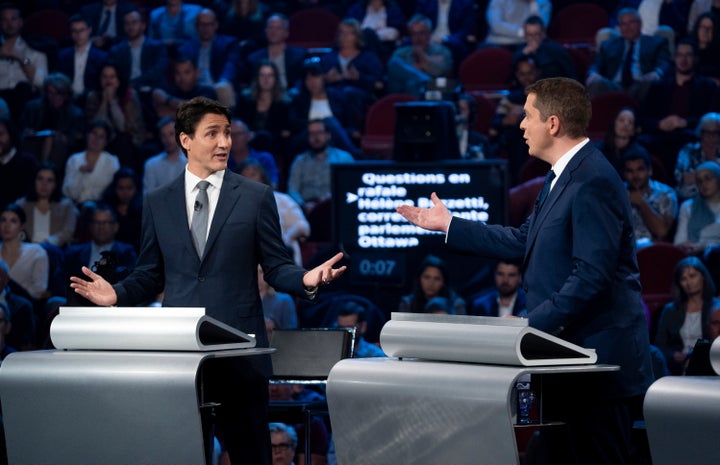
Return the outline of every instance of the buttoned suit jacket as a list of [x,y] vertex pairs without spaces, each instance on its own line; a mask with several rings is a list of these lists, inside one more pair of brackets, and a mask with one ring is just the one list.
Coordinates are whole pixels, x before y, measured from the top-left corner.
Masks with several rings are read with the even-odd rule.
[[[102,14],[104,9],[103,2],[99,1],[83,6],[80,10],[80,14],[86,19],[93,30],[92,34],[97,35],[102,22]],[[115,26],[117,35],[117,39],[125,39],[126,35],[124,29],[124,17],[128,12],[137,11],[137,6],[132,2],[119,1],[117,4],[115,18]]]
[[[102,50],[91,45],[89,50],[83,78],[85,92],[99,89],[99,78],[102,67],[108,60],[108,54]],[[68,47],[61,50],[58,54],[58,70],[73,80],[75,71],[75,47]]]
[[[231,36],[220,34],[216,34],[213,39],[210,49],[210,73],[214,81],[218,81],[222,75],[224,69],[226,65],[230,53],[237,42],[237,38]],[[193,59],[196,65],[198,64],[199,56],[201,45],[198,39],[188,39],[178,49],[178,56],[187,56]]]
[[[226,169],[203,255],[199,257],[194,247],[185,205],[184,172],[174,181],[148,194],[143,207],[142,246],[135,269],[126,279],[114,286],[120,306],[134,305],[164,290],[163,306],[204,307],[207,315],[246,333],[255,335],[258,347],[268,347],[263,312],[257,283],[258,263],[263,267],[265,280],[278,291],[305,296],[302,280],[305,270],[294,263],[282,240],[276,205],[271,187],[248,180]],[[269,356],[253,357],[253,367],[266,377],[272,373]]]
[[596,349],[599,363],[618,364],[622,370],[607,377],[607,388],[602,391],[610,397],[629,397],[643,394],[653,379],[650,360],[648,334],[640,293],[639,273],[635,254],[633,229],[627,193],[618,174],[601,153],[589,141],[571,160],[558,178],[539,213],[533,213],[520,228],[491,225],[455,218],[451,222],[447,242],[451,247],[496,258],[524,259],[524,287],[526,291],[529,325],[583,347]]
[[[645,74],[655,70],[661,78],[667,71],[671,62],[671,57],[666,39],[658,36],[641,35],[639,39],[640,52],[639,53],[639,59],[640,73]],[[595,72],[603,76],[608,79],[613,79],[623,65],[623,56],[625,52],[625,40],[621,37],[618,37],[609,39],[602,43],[593,63],[590,68],[589,72]]]
[[[166,46],[163,42],[151,39],[146,36],[141,51],[141,68],[142,74],[130,83],[133,87],[138,88],[143,86],[158,87],[162,86],[166,81],[166,74],[168,63],[168,54]],[[129,41],[125,40],[111,48],[110,56],[119,68],[129,74],[132,67],[132,59]]]

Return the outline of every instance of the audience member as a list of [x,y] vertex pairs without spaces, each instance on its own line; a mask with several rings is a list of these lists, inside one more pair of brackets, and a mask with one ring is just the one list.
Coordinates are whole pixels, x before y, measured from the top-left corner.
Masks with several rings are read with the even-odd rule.
[[453,53],[453,60],[456,65],[460,63],[470,50],[476,46],[477,38],[475,33],[476,25],[475,7],[472,0],[418,0],[415,12],[430,19],[433,27],[431,38],[432,43],[444,45]]
[[106,63],[101,69],[99,79],[99,90],[92,91],[88,96],[85,107],[87,125],[99,120],[107,123],[111,130],[108,148],[112,153],[116,153],[124,165],[135,167],[141,160],[138,152],[148,138],[143,111],[139,96],[136,90],[128,85],[127,75],[113,63]]
[[526,98],[525,87],[538,80],[539,71],[534,60],[530,57],[522,56],[517,59],[514,64],[514,84],[509,93],[501,98],[492,121],[492,130],[498,142],[498,150],[500,154],[505,154],[508,160],[508,169],[510,180],[510,186],[518,184],[518,176],[523,165],[528,159],[528,148],[519,125],[524,115],[524,106]]
[[42,243],[46,242],[59,247],[65,247],[73,238],[79,213],[72,201],[62,196],[60,180],[57,168],[54,164],[47,162],[41,165],[36,172],[34,182],[27,195],[18,199],[16,203],[24,210],[26,218],[24,229],[30,241],[36,243]]
[[119,241],[132,245],[136,253],[140,250],[142,207],[142,199],[138,176],[131,168],[122,167],[114,174],[112,182],[104,192],[102,200],[104,204],[110,206],[114,211],[118,226],[115,238]]
[[154,89],[152,95],[155,112],[157,117],[174,116],[179,105],[195,97],[204,97],[217,100],[217,94],[215,90],[212,86],[199,84],[199,80],[200,74],[195,62],[188,56],[179,56],[173,63],[173,83],[160,86]]
[[313,120],[308,123],[307,130],[310,149],[296,156],[290,168],[287,192],[303,209],[307,213],[311,212],[319,203],[331,198],[330,173],[330,165],[337,163],[350,163],[354,161],[352,154],[328,145],[331,137],[326,125],[322,120]]
[[265,30],[266,46],[248,55],[248,63],[252,69],[257,69],[260,65],[268,60],[274,64],[277,70],[276,74],[282,90],[288,90],[294,86],[302,74],[302,66],[307,54],[306,50],[301,48],[287,45],[286,41],[289,33],[288,18],[281,14],[273,14],[267,20]]
[[647,150],[637,142],[637,137],[639,130],[638,120],[634,109],[629,107],[623,107],[618,111],[605,134],[603,140],[597,142],[597,147],[605,156],[616,169],[621,177],[623,176],[625,169],[624,159],[626,154],[633,153],[638,153],[647,154]]
[[103,0],[89,3],[82,6],[79,12],[87,21],[93,32],[92,40],[93,45],[104,50],[109,50],[114,45],[126,38],[124,27],[124,18],[126,14],[137,9],[136,5],[132,2],[119,1],[115,0]]
[[711,161],[720,163],[720,113],[713,112],[702,115],[696,129],[697,142],[689,143],[682,148],[678,154],[674,173],[679,200],[683,200],[691,197],[697,193],[696,178],[696,169],[702,162]]
[[[329,444],[328,432],[324,422],[316,417],[312,417],[310,424],[311,446],[311,463],[314,465],[325,465]],[[269,396],[271,404],[278,401],[291,401],[296,400],[294,397],[294,385],[290,384],[269,384]],[[298,441],[295,448],[295,459],[296,463],[305,464],[305,426],[302,424],[295,424],[294,427],[298,435]],[[273,458],[275,458],[277,448],[273,447]],[[273,438],[271,443],[276,444],[276,439]]]
[[686,30],[688,6],[688,0],[641,0],[637,6],[638,12],[642,21],[642,33],[648,35],[655,35],[664,37],[667,39],[671,53],[674,53],[674,47],[677,39],[682,38],[686,35]]
[[662,352],[665,357],[671,375],[680,375],[689,352],[694,346],[697,340],[709,337],[710,312],[714,309],[720,308],[720,299],[715,297],[716,287],[707,269],[700,259],[696,257],[688,257],[680,261],[675,267],[673,279],[673,292],[674,300],[666,305],[661,312],[654,343]]
[[706,12],[699,16],[692,30],[691,37],[697,44],[697,55],[698,59],[697,68],[698,74],[714,79],[717,84],[720,85],[720,20],[716,15]]
[[668,241],[678,213],[677,195],[671,187],[653,179],[652,162],[647,152],[639,151],[631,151],[624,154],[624,170],[623,177],[627,185],[632,214],[631,218],[635,234],[636,245],[638,249],[659,241]]
[[448,271],[446,262],[438,257],[433,255],[427,255],[421,263],[413,285],[413,292],[403,297],[400,302],[398,308],[398,312],[424,313],[427,302],[435,297],[446,297],[451,303],[452,314],[466,314],[466,305],[464,300],[460,297],[450,288]]
[[[282,235],[284,244],[291,250],[295,263],[302,266],[302,257],[300,245],[300,240],[304,239],[310,236],[310,226],[304,214],[302,209],[294,199],[288,194],[274,190],[273,194],[276,202]],[[266,171],[259,160],[250,158],[238,166],[235,171],[248,178],[267,185],[271,185],[270,179]]]
[[508,315],[517,316],[523,316],[527,313],[525,292],[522,286],[522,279],[521,264],[516,261],[511,261],[499,260],[495,266],[494,279],[495,287],[489,291],[485,293],[473,301],[471,307],[470,314],[482,316],[504,317]]
[[173,118],[169,117],[159,119],[157,126],[160,141],[164,151],[148,159],[145,163],[143,173],[143,185],[144,195],[164,185],[177,178],[180,174],[184,172],[187,162],[187,158],[180,148],[175,137],[175,122]]
[[35,138],[40,145],[36,157],[41,161],[49,160],[60,166],[64,164],[69,154],[78,149],[81,143],[84,127],[84,117],[81,109],[73,104],[73,97],[72,84],[69,78],[61,73],[51,73],[44,79],[42,95],[30,101],[25,106],[20,122],[23,132],[24,141],[29,142],[28,138]]
[[185,40],[198,38],[198,33],[196,29],[196,18],[203,7],[195,4],[187,3],[181,0],[166,0],[165,5],[153,9],[150,13],[148,36],[152,39],[163,41],[168,47],[175,48],[181,44]]
[[546,26],[542,19],[537,15],[533,15],[526,19],[523,27],[525,43],[520,45],[515,53],[515,62],[519,58],[523,56],[531,57],[536,65],[539,69],[539,78],[558,77],[564,77],[575,78],[576,74],[574,64],[571,57],[565,48],[557,42],[547,39],[546,34]]
[[279,169],[274,157],[271,153],[256,150],[249,145],[255,135],[241,119],[233,118],[231,122],[231,131],[232,145],[228,160],[228,169],[239,173],[241,165],[250,160],[256,160],[262,167],[266,173],[269,180],[266,184],[270,185],[277,189],[279,182]]
[[21,34],[24,23],[19,8],[10,3],[3,3],[0,7],[0,31],[2,35],[0,39],[0,60],[3,70],[0,74],[0,95],[9,105],[12,117],[15,121],[19,118],[24,105],[34,95],[34,89],[41,87],[48,72],[47,56],[43,53],[32,48],[24,39]]
[[691,32],[693,27],[696,23],[698,17],[707,12],[712,13],[715,17],[720,18],[720,0],[692,0],[688,14],[688,21],[687,26],[688,32]]
[[539,16],[542,20],[543,24],[548,25],[551,19],[552,5],[550,0],[490,0],[486,10],[486,19],[488,27],[488,34],[485,40],[487,45],[502,46],[513,49],[522,44],[524,36],[524,23],[531,15]]
[[68,23],[73,45],[59,50],[57,70],[70,78],[72,82],[72,89],[75,101],[82,105],[89,91],[98,89],[99,77],[101,67],[108,59],[107,53],[101,49],[94,46],[90,40],[91,28],[87,19],[77,13],[69,18]]
[[459,147],[459,152],[462,158],[479,160],[492,157],[488,139],[485,135],[474,129],[477,116],[477,103],[471,95],[464,93],[458,95],[456,103],[456,129]]
[[19,198],[26,195],[32,183],[33,177],[37,167],[37,161],[33,155],[20,150],[19,134],[10,120],[0,120],[0,209]]
[[671,58],[667,40],[660,37],[641,34],[641,19],[636,9],[630,8],[623,8],[618,13],[617,17],[620,30],[620,36],[611,38],[602,43],[588,72],[586,83],[590,95],[597,95],[605,92],[621,90],[627,92],[635,98],[638,102],[642,102],[650,84],[657,81],[661,80],[667,71]]
[[263,39],[263,31],[269,11],[268,5],[261,1],[257,0],[233,0],[227,3],[227,9],[220,15],[221,19],[219,31],[223,34],[230,35],[235,37],[240,41],[246,41],[252,44],[252,47],[258,47]]
[[13,292],[10,275],[10,269],[8,265],[4,260],[0,258],[0,305],[6,312],[4,316],[5,324],[5,328],[0,328],[3,332],[4,336],[4,341],[11,346],[19,350],[32,349],[34,336],[33,331],[35,327],[35,321],[33,307],[33,303],[25,297]]
[[710,339],[713,341],[719,337],[720,337],[720,308],[713,308],[710,314],[710,320],[709,325]]
[[664,79],[651,85],[642,108],[644,114],[642,126],[645,133],[651,136],[653,152],[670,166],[674,164],[676,155],[683,146],[694,139],[692,132],[702,115],[711,110],[713,99],[717,86],[711,79],[695,73],[696,55],[695,43],[683,38],[676,46],[674,60],[674,70],[668,73]]
[[385,61],[392,53],[400,39],[405,26],[405,18],[403,12],[394,0],[358,0],[349,6],[345,16],[357,20],[360,24],[366,41],[371,42],[368,46],[379,40],[380,46],[376,52]]
[[86,150],[73,154],[67,161],[62,191],[69,198],[77,204],[87,201],[95,201],[100,200],[102,193],[112,181],[113,175],[120,167],[119,161],[116,156],[105,151],[107,141],[110,131],[109,127],[104,121],[96,121],[88,128],[86,141]]
[[258,140],[263,142],[262,146],[274,152],[287,140],[290,135],[288,116],[290,100],[281,83],[277,66],[272,61],[263,61],[258,64],[251,85],[240,93],[235,110],[235,114],[248,125],[250,129],[256,133]]
[[221,79],[225,67],[232,49],[238,41],[236,37],[217,33],[219,24],[214,11],[205,7],[196,17],[196,27],[198,38],[185,41],[178,49],[178,55],[190,57],[196,65],[198,70],[198,84],[204,86],[210,86],[214,88],[218,96],[218,100],[224,105],[230,107],[234,106],[236,98],[232,85],[227,81]]
[[0,120],[10,120],[11,118],[10,110],[6,101],[1,97],[0,98]]
[[693,197],[683,202],[680,209],[674,243],[689,254],[702,255],[708,245],[720,244],[720,165],[712,160],[698,165],[695,172],[696,176],[697,192]]
[[294,465],[295,454],[298,443],[298,437],[296,431],[292,426],[277,422],[268,424],[271,438],[272,456],[272,461],[273,465]]
[[5,359],[8,355],[17,351],[14,347],[10,346],[7,342],[7,337],[10,332],[12,327],[11,322],[11,315],[9,309],[4,303],[0,302],[0,362]]
[[408,22],[407,28],[411,41],[410,45],[400,47],[395,50],[387,64],[387,88],[389,93],[406,93],[418,95],[422,93],[429,82],[438,77],[447,77],[453,68],[453,62],[452,55],[449,49],[443,45],[431,43],[432,23],[427,17],[415,14]]
[[26,234],[23,229],[26,222],[26,216],[24,210],[16,204],[10,204],[4,208],[0,217],[0,257],[9,265],[9,275],[13,291],[32,300],[37,301],[43,298],[48,287],[49,267],[48,255],[40,245],[26,242]]
[[330,134],[334,145],[339,148],[351,153],[355,157],[360,158],[362,154],[353,141],[352,137],[359,137],[359,129],[364,112],[362,98],[338,87],[327,87],[321,65],[316,58],[306,60],[304,68],[304,77],[299,93],[292,101],[289,114],[290,124],[293,134],[293,142],[291,149],[297,152],[306,148],[307,134],[306,130],[308,122],[314,120],[322,120]]
[[275,291],[264,279],[264,274],[262,267],[258,266],[258,284],[262,305],[264,317],[267,324],[268,320],[273,322],[273,329],[293,329],[298,328],[298,318],[297,316],[295,302],[292,296],[286,293]]
[[352,357],[357,358],[386,357],[385,353],[376,345],[368,342],[363,338],[367,330],[366,310],[362,305],[355,301],[351,300],[346,300],[338,308],[330,310],[336,312],[336,317],[334,326],[339,327],[355,328],[355,336]]
[[166,46],[160,41],[154,40],[145,35],[147,24],[144,16],[139,11],[132,11],[124,15],[124,28],[127,38],[111,48],[110,57],[115,63],[118,69],[129,75],[129,84],[140,92],[161,86],[166,81],[165,77],[168,65],[168,54]]
[[351,98],[358,98],[367,105],[371,103],[377,90],[383,86],[383,76],[384,72],[383,65],[376,53],[365,49],[360,24],[357,20],[350,18],[342,20],[338,27],[335,48],[329,53],[322,56],[320,62],[325,79],[326,86],[338,87],[348,94]]

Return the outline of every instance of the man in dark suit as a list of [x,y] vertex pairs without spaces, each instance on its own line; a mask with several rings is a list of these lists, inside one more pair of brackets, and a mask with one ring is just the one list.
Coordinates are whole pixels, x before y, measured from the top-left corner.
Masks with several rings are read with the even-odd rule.
[[564,77],[575,78],[576,73],[572,59],[567,50],[560,44],[554,41],[547,39],[545,26],[541,18],[537,15],[533,15],[526,20],[523,27],[525,43],[520,46],[514,57],[515,64],[522,57],[529,57],[533,59],[540,72],[539,78],[558,77]]
[[111,46],[116,44],[126,38],[124,27],[124,17],[127,13],[137,10],[137,7],[131,2],[112,0],[103,0],[99,2],[95,2],[82,6],[79,13],[86,19],[94,34],[92,39],[93,45],[104,50],[108,50]]
[[[152,40],[145,35],[147,25],[146,20],[139,11],[131,11],[124,16],[124,29],[128,38],[113,47],[110,52],[110,57],[116,64],[118,69],[125,70],[128,74],[130,84],[138,91],[148,90],[152,88],[159,87],[166,82],[166,74],[168,63],[168,53],[165,45],[160,41]],[[134,56],[133,52],[139,48],[139,60]]]
[[[319,284],[328,283],[344,272],[345,267],[332,268],[343,256],[338,254],[314,269],[306,271],[295,264],[283,242],[272,188],[249,180],[226,169],[231,143],[229,110],[213,100],[199,97],[180,105],[176,118],[176,137],[188,159],[186,171],[174,181],[148,194],[143,208],[143,240],[137,266],[129,277],[113,286],[85,267],[83,272],[91,281],[73,277],[71,286],[81,295],[100,305],[134,305],[162,291],[165,306],[204,307],[207,315],[244,332],[255,335],[258,347],[267,347],[268,343],[257,279],[257,265],[262,265],[265,280],[276,290],[314,299]],[[268,355],[253,357],[218,358],[206,365],[206,399],[219,402],[217,421],[222,439],[234,465],[270,464],[270,446],[267,422],[268,380],[272,370]]]
[[597,377],[594,382],[573,390],[576,398],[564,400],[568,439],[549,443],[550,463],[629,463],[633,408],[637,408],[652,379],[648,334],[644,312],[641,302],[639,276],[627,193],[616,171],[585,135],[591,112],[589,99],[582,85],[568,78],[549,78],[528,86],[524,117],[520,125],[531,155],[549,163],[552,169],[533,213],[519,229],[454,218],[436,194],[432,194],[433,208],[425,209],[405,205],[396,209],[407,219],[421,227],[446,233],[446,242],[453,248],[496,258],[521,259],[523,263],[529,325],[583,347],[596,349],[599,363],[620,365],[619,371]]
[[520,267],[521,263],[517,260],[505,260],[501,259],[496,264],[494,277],[495,287],[491,289],[472,301],[469,314],[483,316],[491,316],[495,317],[508,315],[519,316],[524,316],[526,313],[526,300],[525,291],[521,288],[522,282],[522,275]]
[[[108,54],[102,50],[92,45],[89,39],[92,29],[86,19],[79,14],[71,16],[68,22],[71,35],[73,42],[73,46],[61,49],[58,54],[58,71],[69,77],[73,83],[72,88],[77,103],[84,107],[84,98],[90,90],[99,90],[99,80],[100,70],[108,58]],[[82,76],[76,76],[76,70],[82,70]]]
[[278,66],[281,84],[286,91],[294,87],[302,76],[303,70],[303,64],[307,54],[306,50],[302,48],[287,45],[286,42],[289,32],[288,20],[284,15],[278,14],[274,14],[267,19],[265,33],[267,42],[267,46],[248,55],[249,73],[256,69],[263,60],[270,60],[277,65],[281,59],[284,67]]

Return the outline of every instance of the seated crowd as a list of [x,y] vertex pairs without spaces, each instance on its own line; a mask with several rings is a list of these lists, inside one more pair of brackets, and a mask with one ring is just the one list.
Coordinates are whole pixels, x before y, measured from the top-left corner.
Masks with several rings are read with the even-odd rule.
[[[391,94],[405,94],[416,100],[442,98],[454,101],[460,158],[507,160],[510,195],[510,225],[521,223],[529,213],[548,166],[529,157],[520,126],[526,87],[541,78],[563,76],[585,83],[594,105],[612,97],[620,102],[590,136],[627,184],[638,250],[662,242],[672,243],[687,256],[674,270],[674,295],[650,327],[662,361],[658,373],[682,374],[695,340],[717,336],[720,307],[714,282],[720,279],[720,267],[714,265],[720,246],[720,12],[717,2],[680,2],[686,7],[671,9],[665,1],[659,13],[640,2],[605,2],[610,21],[591,44],[558,43],[547,36],[554,17],[550,0],[489,0],[484,11],[472,0],[394,0],[278,1],[244,0],[130,2],[107,0],[92,2],[61,2],[68,32],[60,41],[25,32],[24,21],[32,11],[28,4],[0,4],[0,274],[0,360],[13,351],[51,347],[47,329],[59,306],[87,304],[70,291],[68,278],[86,265],[114,282],[133,269],[139,249],[143,195],[181,175],[188,160],[174,139],[174,114],[180,104],[198,95],[216,99],[232,110],[232,150],[227,168],[274,188],[284,241],[297,263],[307,265],[315,258],[304,253],[306,243],[331,228],[331,218],[314,221],[331,197],[330,165],[379,157],[362,149],[366,114],[376,101]],[[385,356],[378,344],[378,329],[393,311],[497,316],[526,314],[520,263],[495,263],[490,289],[462,295],[450,286],[448,265],[430,254],[406,280],[405,293],[375,304],[364,298],[337,300],[337,295],[352,296],[357,290],[344,282],[333,286],[338,294],[317,306],[319,317],[259,279],[268,332],[318,324],[357,327],[356,356]],[[459,69],[475,52],[488,47],[512,54],[505,88],[467,90]],[[303,47],[289,41],[292,14],[307,8],[326,8],[338,18],[335,42],[331,47]],[[302,425],[273,424],[270,431],[277,463],[303,463]],[[332,442],[323,422],[313,432],[312,464],[325,464]],[[298,399],[302,390],[287,390],[282,399]],[[490,101],[491,114],[481,114],[479,103]]]

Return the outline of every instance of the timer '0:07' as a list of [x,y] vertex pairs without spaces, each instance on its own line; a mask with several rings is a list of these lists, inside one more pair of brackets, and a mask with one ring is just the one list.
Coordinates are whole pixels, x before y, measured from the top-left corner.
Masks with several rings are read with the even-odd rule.
[[362,259],[359,264],[359,271],[362,276],[392,276],[394,270],[397,264],[397,260],[376,260]]

